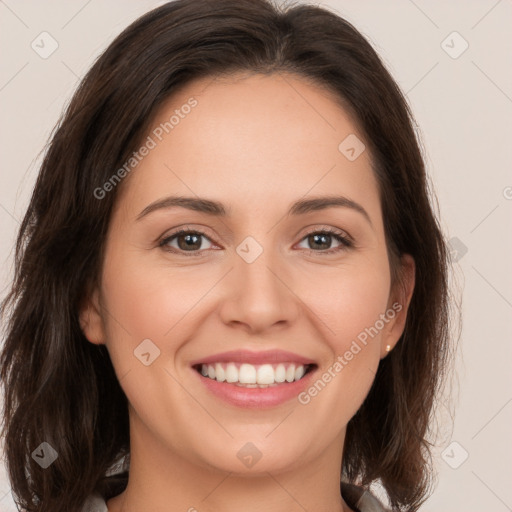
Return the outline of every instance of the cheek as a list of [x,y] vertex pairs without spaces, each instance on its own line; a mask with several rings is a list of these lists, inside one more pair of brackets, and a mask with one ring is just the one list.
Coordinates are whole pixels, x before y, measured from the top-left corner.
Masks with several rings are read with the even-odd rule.
[[[111,332],[125,329],[125,334],[129,333],[133,341],[149,338],[161,340],[175,328],[179,327],[178,323],[198,302],[211,285],[209,280],[198,279],[197,275],[203,275],[191,267],[185,268],[166,266],[164,261],[155,262],[146,255],[135,252],[131,254],[125,250],[124,254],[112,254],[104,270],[103,281],[107,308],[117,322],[110,321]],[[166,343],[171,341],[167,335]]]
[[[202,298],[216,280],[212,279],[198,279],[191,266],[188,270],[151,263],[147,255],[125,249],[123,253],[111,252],[106,260],[103,276],[104,301],[107,311],[107,346],[118,379],[132,406],[148,425],[154,422],[156,417],[164,418],[163,404],[172,404],[173,409],[185,410],[194,409],[195,402],[190,403],[190,398],[177,383],[175,361],[181,347],[193,334],[198,322],[194,315],[195,311]],[[159,411],[159,416],[155,416],[155,411]]]
[[102,281],[106,311],[106,342],[114,366],[119,377],[132,370],[139,372],[141,368],[141,354],[150,353],[149,359],[156,361],[151,364],[152,369],[167,362],[171,364],[176,352],[186,336],[183,332],[183,328],[189,321],[191,311],[208,289],[207,285],[201,286],[192,279],[193,272],[184,273],[159,264],[147,264],[151,259],[145,254],[124,249],[124,251],[111,251],[106,259]]
[[389,290],[389,276],[385,268],[368,266],[368,268],[353,269],[338,273],[329,280],[325,280],[322,287],[309,295],[311,308],[321,321],[317,320],[316,324],[324,335],[324,341],[329,347],[329,358],[324,361],[316,379],[298,398],[300,404],[304,405],[305,419],[313,430],[321,427],[317,423],[328,417],[332,420],[321,426],[327,438],[336,436],[340,428],[346,425],[360,407],[372,386],[380,360],[380,342],[383,325],[381,315],[386,313]]
[[378,322],[381,314],[385,313],[389,297],[390,287],[390,279],[387,262],[375,259],[364,264],[342,265],[337,269],[331,268],[320,273],[315,272],[315,276],[311,275],[310,279],[302,277],[301,290],[298,294],[321,322],[317,321],[317,325],[323,325],[322,331],[335,353],[340,354],[347,350],[351,342]]

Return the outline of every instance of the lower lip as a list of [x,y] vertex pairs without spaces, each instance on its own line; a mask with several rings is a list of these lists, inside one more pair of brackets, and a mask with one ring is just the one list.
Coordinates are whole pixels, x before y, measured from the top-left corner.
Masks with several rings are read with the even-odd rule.
[[265,408],[277,406],[286,402],[296,397],[309,386],[313,375],[317,369],[315,368],[298,381],[279,384],[275,386],[264,388],[248,388],[225,382],[221,382],[205,377],[194,369],[191,370],[196,374],[207,389],[212,393],[226,402],[237,407],[252,408]]

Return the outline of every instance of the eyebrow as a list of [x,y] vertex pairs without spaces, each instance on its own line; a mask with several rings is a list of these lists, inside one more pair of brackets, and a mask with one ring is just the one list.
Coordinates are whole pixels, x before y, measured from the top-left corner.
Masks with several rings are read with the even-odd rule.
[[[150,204],[142,210],[136,219],[138,221],[149,214],[157,210],[175,207],[179,207],[199,212],[218,217],[226,217],[231,215],[230,208],[226,209],[224,205],[220,202],[198,197],[170,196],[158,200]],[[358,203],[346,197],[332,195],[299,200],[292,204],[288,212],[288,215],[296,216],[333,207],[349,208],[361,214],[368,222],[373,227],[370,217],[365,209]]]

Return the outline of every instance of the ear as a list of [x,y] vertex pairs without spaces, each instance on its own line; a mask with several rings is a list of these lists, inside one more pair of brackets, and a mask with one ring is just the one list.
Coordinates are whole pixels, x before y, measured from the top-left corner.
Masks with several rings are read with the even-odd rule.
[[101,315],[101,308],[98,288],[94,288],[82,302],[79,312],[79,320],[80,326],[85,336],[91,343],[99,345],[101,344],[105,344],[105,329],[103,319]]
[[408,254],[403,254],[400,261],[399,277],[390,294],[386,316],[391,319],[387,323],[382,335],[380,351],[381,359],[387,356],[390,351],[394,348],[404,331],[407,315],[415,284],[415,263],[413,257]]

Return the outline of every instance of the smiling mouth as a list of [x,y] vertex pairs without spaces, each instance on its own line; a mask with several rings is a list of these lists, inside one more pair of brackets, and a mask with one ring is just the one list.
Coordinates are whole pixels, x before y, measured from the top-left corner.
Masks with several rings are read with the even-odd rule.
[[211,364],[196,364],[192,368],[204,377],[222,383],[232,384],[236,386],[250,388],[263,388],[280,386],[299,381],[316,368],[317,364],[280,363],[255,365],[247,363],[229,362],[220,362]]

